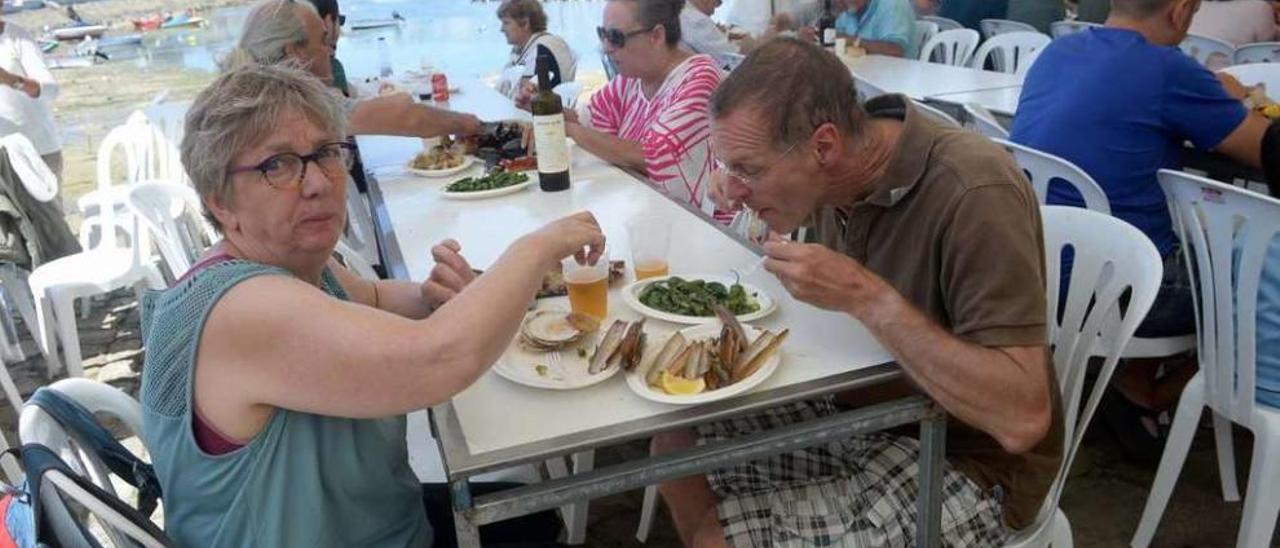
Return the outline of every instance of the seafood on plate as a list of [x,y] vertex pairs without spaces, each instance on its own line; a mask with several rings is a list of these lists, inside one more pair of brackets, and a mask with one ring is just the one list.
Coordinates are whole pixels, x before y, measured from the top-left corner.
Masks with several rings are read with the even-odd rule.
[[419,152],[409,164],[412,169],[428,171],[451,169],[463,165],[465,154],[461,147],[457,147],[447,136],[441,144],[433,146],[430,150]]
[[641,362],[647,337],[644,331],[645,320],[630,322],[616,319],[600,338],[593,348],[587,348],[601,326],[600,320],[588,315],[567,312],[561,309],[549,309],[530,312],[520,327],[519,344],[529,352],[546,353],[560,351],[576,347],[579,356],[587,358],[588,374],[595,375],[614,365],[619,365],[625,370],[632,370]]
[[723,325],[719,335],[710,339],[691,341],[678,331],[662,345],[661,349],[638,370],[648,386],[657,391],[672,395],[692,395],[728,387],[750,377],[778,353],[790,330],[785,329],[778,333],[764,331],[752,340],[733,314],[721,306],[716,306],[716,312]]

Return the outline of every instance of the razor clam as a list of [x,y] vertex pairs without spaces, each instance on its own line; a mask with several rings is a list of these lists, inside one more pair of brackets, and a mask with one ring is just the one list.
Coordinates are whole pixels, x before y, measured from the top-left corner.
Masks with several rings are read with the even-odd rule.
[[740,321],[725,307],[717,304],[714,308],[716,314],[719,318],[724,326],[733,331],[736,337],[738,348],[737,353],[739,354],[745,351],[748,346],[746,333]]
[[694,352],[689,361],[685,366],[683,371],[681,372],[681,376],[687,379],[693,379],[697,378],[702,363],[705,357],[705,349],[706,345],[705,341],[700,341],[694,344]]
[[730,374],[730,377],[735,380],[741,378],[738,371],[743,368],[750,359],[766,346],[773,335],[770,331],[765,331],[758,336],[748,347],[745,351],[740,354],[733,364],[726,364],[726,368]]
[[[616,356],[622,368],[628,371],[634,368],[643,352],[642,342],[643,331],[642,331],[645,320],[642,319],[631,324],[622,340]],[[611,357],[609,361],[612,362],[615,357]]]
[[620,320],[615,320],[600,342],[590,360],[589,364],[588,373],[593,375],[599,373],[605,369],[613,356],[617,351],[621,345],[627,323]]
[[789,334],[789,330],[785,329],[782,332],[772,337],[766,347],[762,349],[748,361],[746,365],[735,372],[740,374],[731,379],[735,382],[748,378],[764,365],[778,350]]
[[689,345],[683,335],[677,332],[670,337],[659,352],[651,355],[651,359],[642,367],[640,373],[644,374],[646,382],[650,385],[655,385],[660,382],[661,372],[665,369],[663,366],[672,362],[676,356]]
[[693,357],[697,351],[698,343],[686,345],[680,352],[669,364],[665,364],[665,366],[662,370],[669,374],[679,376]]

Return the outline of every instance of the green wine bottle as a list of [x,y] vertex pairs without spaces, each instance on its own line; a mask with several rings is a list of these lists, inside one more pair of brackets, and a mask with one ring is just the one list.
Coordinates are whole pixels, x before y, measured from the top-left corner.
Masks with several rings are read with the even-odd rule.
[[533,125],[540,187],[544,192],[566,191],[570,186],[569,163],[562,102],[560,98],[553,90],[553,81],[559,81],[558,65],[549,49],[539,44],[536,59],[536,73],[538,81],[538,91],[531,99],[530,108],[533,115]]

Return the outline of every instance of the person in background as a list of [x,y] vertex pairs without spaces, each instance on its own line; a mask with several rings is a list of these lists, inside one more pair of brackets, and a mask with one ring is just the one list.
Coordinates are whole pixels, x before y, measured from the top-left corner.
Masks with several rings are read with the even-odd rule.
[[518,80],[505,78],[500,81],[498,91],[509,97],[515,97],[524,82],[531,80],[535,73],[535,61],[538,45],[546,46],[551,52],[556,62],[562,83],[575,81],[577,62],[575,56],[566,42],[560,37],[547,32],[547,17],[539,0],[505,0],[498,6],[497,15],[501,23],[501,29],[508,43],[513,47],[511,59],[504,67],[504,73],[517,67],[522,67]]
[[[1184,39],[1200,0],[1114,0],[1105,26],[1058,38],[1044,49],[1026,76],[1010,140],[1071,161],[1095,179],[1108,197],[1112,214],[1145,232],[1164,259],[1164,278],[1155,302],[1136,334],[1140,337],[1169,337],[1195,333],[1193,298],[1182,251],[1173,230],[1165,196],[1155,176],[1159,168],[1178,168],[1185,142],[1201,149],[1213,149],[1242,164],[1258,166],[1266,119],[1247,112],[1241,101],[1245,90],[1233,79],[1216,76],[1175,47]],[[1135,457],[1158,458],[1163,444],[1155,417],[1172,405],[1194,371],[1194,365],[1174,360],[1165,362],[1170,373],[1157,380],[1162,360],[1128,360],[1112,382],[1122,396],[1103,415]],[[1051,184],[1047,202],[1084,207],[1083,201],[1073,189]]]
[[1034,26],[1038,31],[1047,35],[1050,31],[1050,25],[1054,22],[1065,19],[1065,0],[1008,0],[1006,19],[1021,22]]
[[1269,2],[1261,0],[1234,0],[1230,1],[1204,1],[1193,19],[1189,32],[1195,34],[1219,39],[1237,46],[1257,42],[1275,41],[1278,35],[1277,28],[1277,12],[1275,8],[1280,2]]
[[30,32],[21,27],[0,19],[0,134],[20,133],[32,142],[36,150],[57,178],[62,179],[63,158],[57,129],[49,106],[58,95],[59,88],[43,59],[42,52]]
[[1110,0],[1077,0],[1077,21],[1101,24],[1105,22],[1109,15],[1111,9]]
[[1008,0],[945,0],[941,4],[937,15],[954,20],[966,27],[980,32],[980,20],[985,19],[1002,19],[1007,18]]
[[844,9],[837,18],[835,26],[839,35],[849,38],[849,44],[860,47],[868,53],[915,59],[918,55],[917,51],[920,46],[915,40],[915,12],[909,0],[837,0],[834,4]]
[[[328,85],[334,82],[332,46],[326,35],[324,23],[315,7],[310,3],[297,0],[264,0],[253,7],[246,18],[237,45],[223,61],[224,68],[232,68],[247,63],[271,64],[282,63],[297,63]],[[379,134],[429,138],[448,134],[469,135],[480,132],[480,121],[475,116],[414,103],[409,94],[394,94],[366,99],[347,98],[344,102],[351,135]]]
[[[687,203],[709,215],[713,215],[712,202],[705,200],[712,168],[709,133],[708,102],[723,76],[710,56],[688,52],[678,46],[681,38],[680,14],[685,0],[608,0],[605,5],[602,26],[597,30],[604,52],[617,67],[619,74],[575,111],[566,111],[566,132],[579,146],[605,160],[629,170],[645,173],[649,184],[673,199]],[[527,85],[516,103],[525,104],[533,91]],[[732,218],[720,216],[718,220],[727,223]]]
[[[733,54],[745,54],[755,47],[759,42],[749,36],[736,37],[731,40],[728,30],[710,18],[723,0],[688,0],[680,14],[681,34],[680,45],[691,52],[715,56],[728,53]],[[770,36],[765,36],[761,40],[767,40]]]
[[351,97],[351,90],[345,72],[345,68],[336,55],[336,47],[341,34],[341,29],[345,22],[345,15],[341,14],[337,0],[309,0],[316,10],[322,21],[325,35],[325,40],[331,51],[331,66],[332,80],[331,85],[345,96]]
[[794,32],[813,26],[821,14],[822,6],[821,0],[737,0],[731,5],[726,21],[732,26],[740,28],[763,41],[777,34],[789,31]]

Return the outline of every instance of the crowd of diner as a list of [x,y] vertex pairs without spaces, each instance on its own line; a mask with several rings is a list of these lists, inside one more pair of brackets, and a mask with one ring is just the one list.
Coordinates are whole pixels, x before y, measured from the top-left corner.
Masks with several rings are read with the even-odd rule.
[[[633,181],[600,183],[646,185],[732,233],[749,218],[765,224],[763,269],[797,302],[858,320],[891,356],[903,374],[892,382],[761,410],[654,435],[650,451],[661,455],[752,435],[915,394],[924,394],[947,413],[940,538],[942,546],[1002,546],[1038,526],[1071,443],[1068,401],[1055,370],[1047,286],[1069,291],[1070,263],[1048,281],[1042,205],[1089,206],[1086,194],[1056,182],[1041,196],[1004,143],[936,116],[917,99],[888,88],[873,96],[859,89],[856,59],[879,56],[931,62],[939,21],[988,34],[986,20],[1014,21],[1047,36],[1024,68],[1016,112],[1002,121],[1008,142],[1059,158],[1096,180],[1114,216],[1142,232],[1159,255],[1163,273],[1154,303],[1135,332],[1142,339],[1195,336],[1199,317],[1194,254],[1183,242],[1157,172],[1181,168],[1190,148],[1262,176],[1248,188],[1280,197],[1280,127],[1245,103],[1255,89],[1178,49],[1191,32],[1237,46],[1278,40],[1280,1],[1138,0],[855,0],[736,2],[733,15],[716,14],[721,0],[607,0],[596,34],[610,79],[565,101],[564,130],[577,148],[637,176]],[[338,0],[262,0],[253,6],[216,79],[196,97],[184,117],[179,159],[217,240],[166,288],[143,297],[142,433],[164,496],[164,532],[179,546],[450,546],[458,543],[447,485],[420,483],[409,464],[405,414],[445,403],[478,381],[511,345],[546,273],[568,257],[591,265],[607,253],[603,224],[588,211],[572,212],[516,239],[490,264],[473,265],[459,241],[409,242],[405,253],[430,253],[434,265],[427,280],[367,279],[334,256],[351,231],[350,198],[368,192],[356,136],[464,137],[481,133],[487,120],[403,94],[363,95],[346,78],[337,47],[343,13]],[[917,544],[922,444],[910,429],[859,435],[661,483],[657,488],[683,546],[907,546]],[[1152,467],[1161,457],[1180,395],[1201,369],[1195,348],[1162,356],[1123,359],[1099,414],[1135,457]],[[538,94],[537,51],[549,51],[561,83],[574,83],[583,64],[536,0],[502,0],[493,10],[512,55],[493,86],[521,110]],[[1271,243],[1256,297],[1256,356],[1256,405],[1275,420],[1280,414],[1280,243]],[[481,526],[485,544],[552,546],[564,538],[554,510]],[[0,100],[57,93],[38,70],[18,78],[0,47],[0,80],[15,78]],[[1280,500],[1248,491],[1261,500],[1255,530],[1273,530]],[[818,20],[830,9],[838,49],[823,46]],[[1081,25],[1077,32],[1047,38],[1069,11]],[[477,495],[518,486],[497,481],[471,487]],[[58,172],[57,151],[39,139],[38,150]],[[970,69],[1001,70],[979,59]]]

